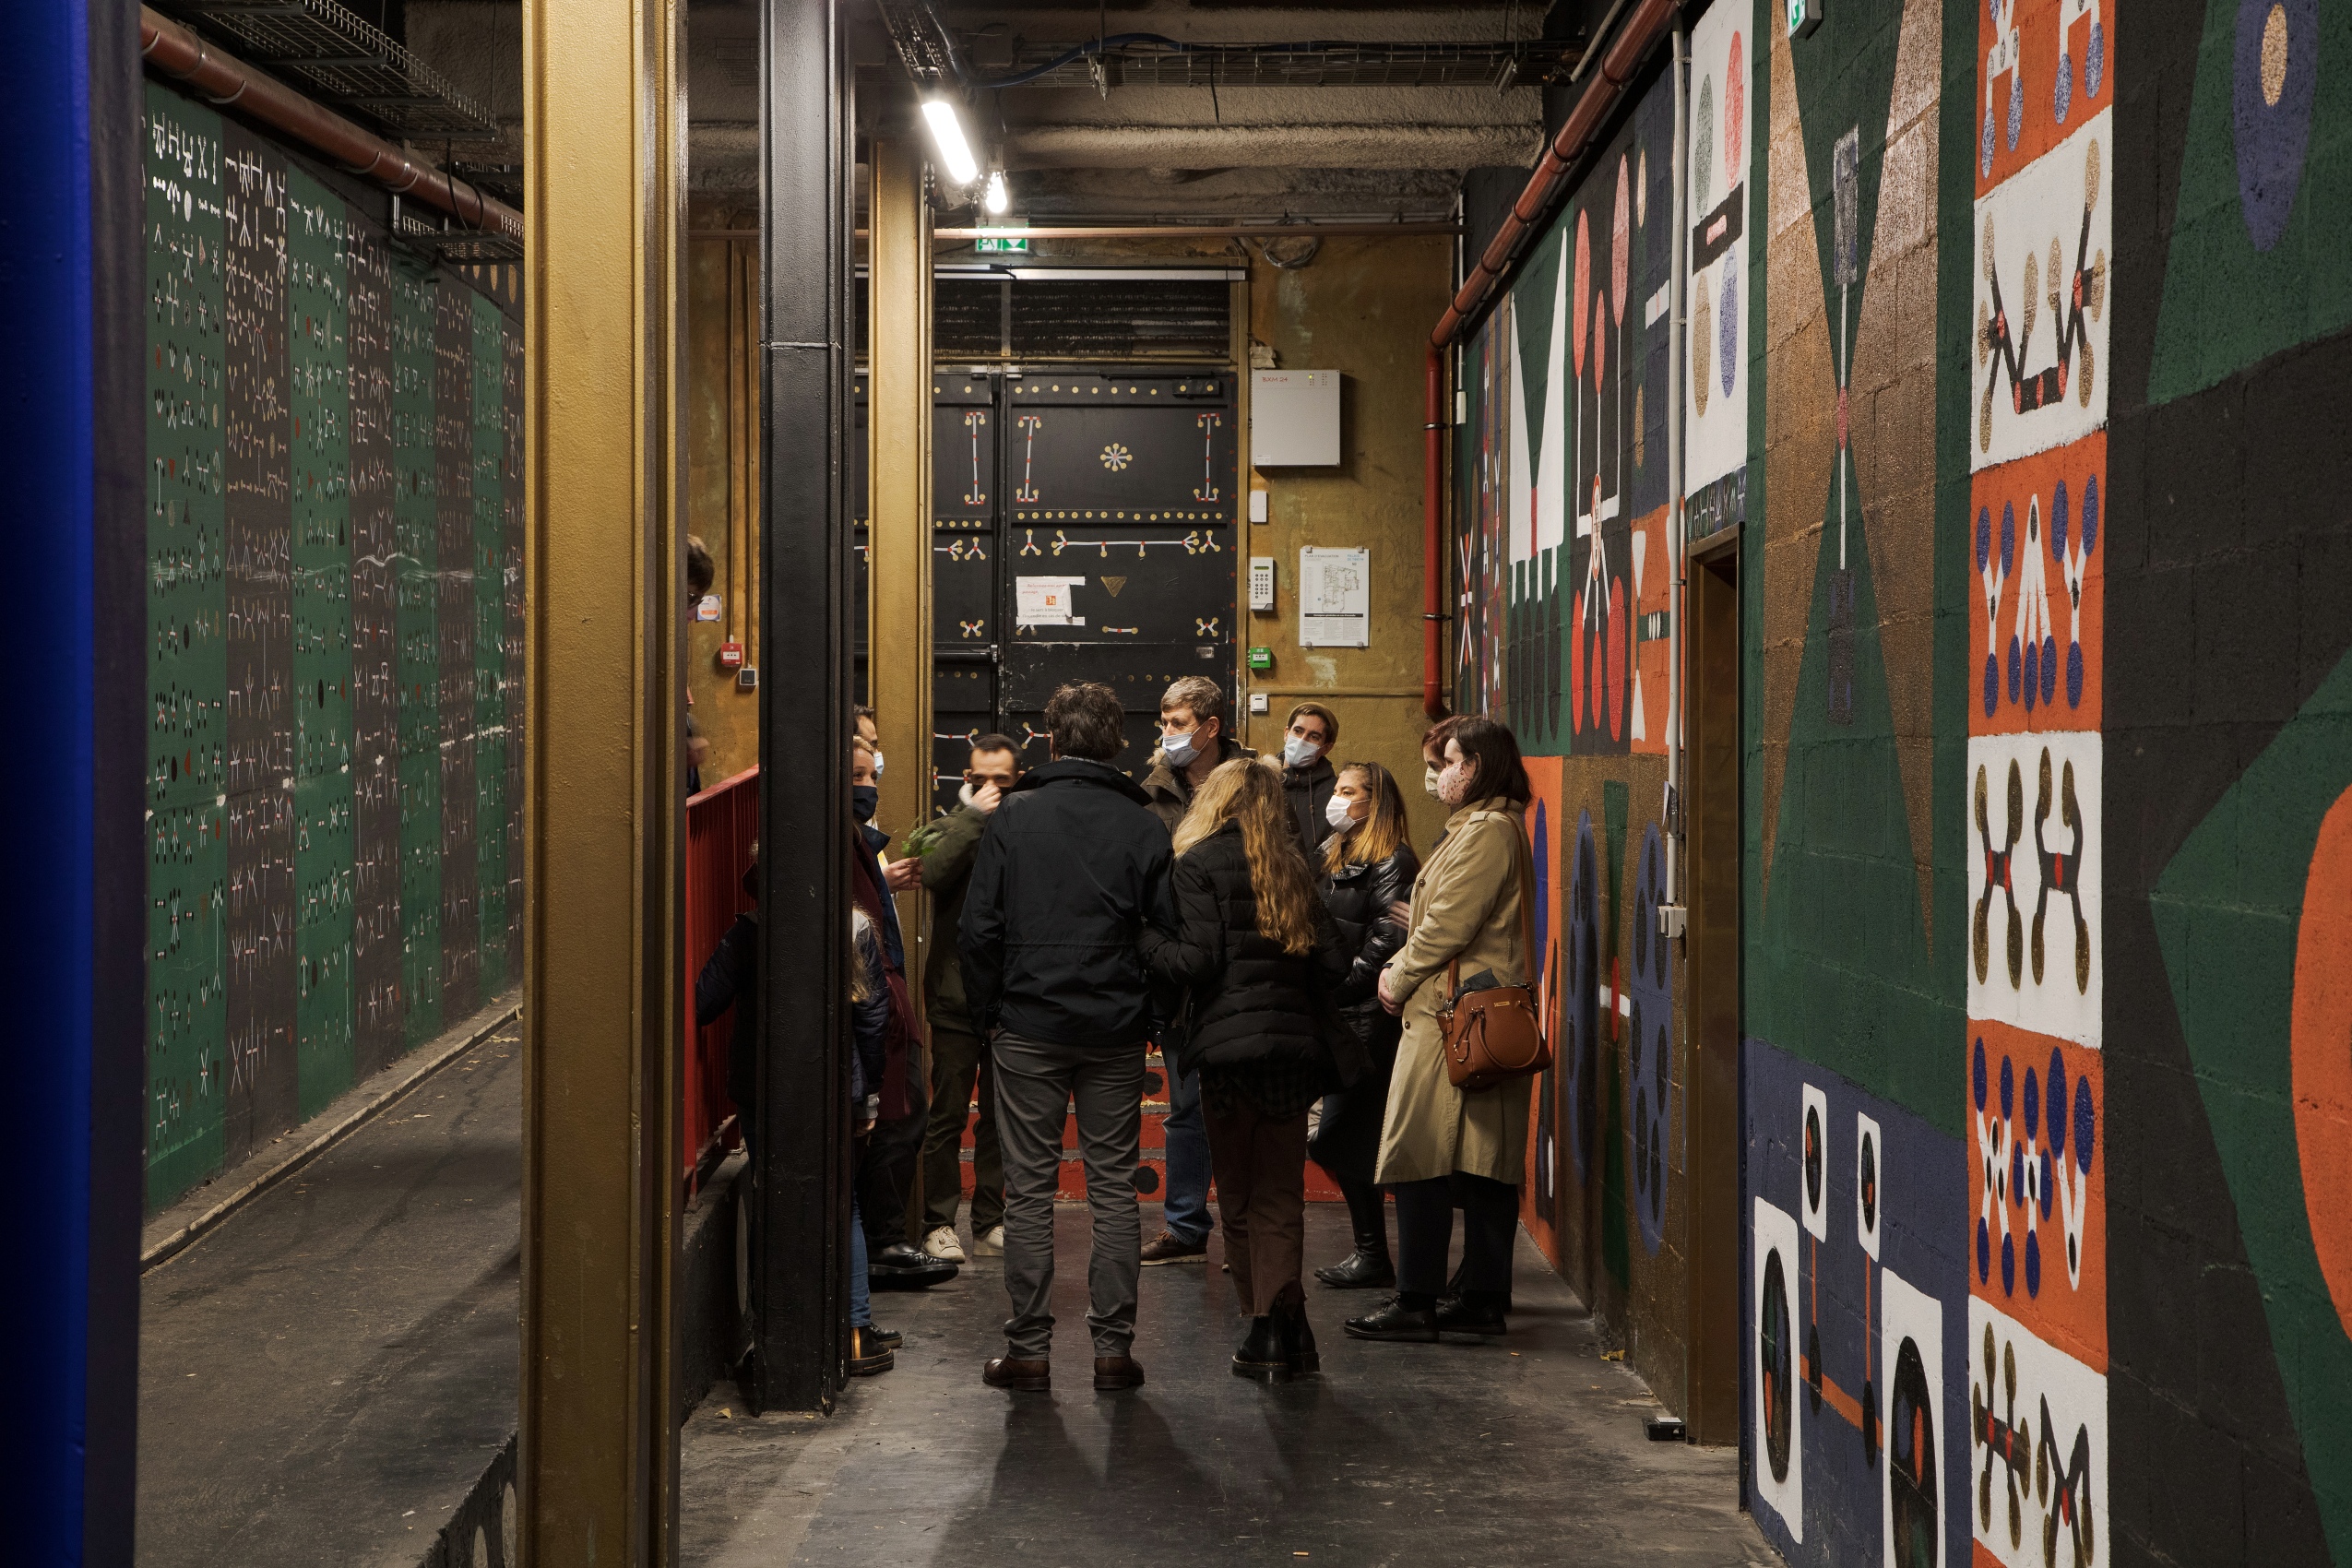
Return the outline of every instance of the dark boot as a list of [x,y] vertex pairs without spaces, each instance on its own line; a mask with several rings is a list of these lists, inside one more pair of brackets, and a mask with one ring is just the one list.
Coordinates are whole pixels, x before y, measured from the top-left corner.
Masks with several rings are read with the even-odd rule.
[[1350,1337],[1379,1341],[1434,1343],[1439,1339],[1433,1300],[1428,1296],[1401,1291],[1371,1314],[1345,1321],[1345,1333]]
[[1288,1381],[1291,1372],[1280,1328],[1273,1315],[1264,1315],[1248,1318],[1249,1331],[1232,1357],[1232,1370],[1235,1375],[1270,1384]]
[[1274,1315],[1280,1334],[1286,1360],[1292,1376],[1316,1375],[1320,1371],[1319,1353],[1312,1327],[1305,1313],[1303,1294],[1287,1297],[1277,1303]]
[[1467,1290],[1441,1301],[1435,1311],[1436,1325],[1442,1338],[1483,1341],[1507,1334],[1508,1294],[1504,1292]]
[[[1468,1262],[1467,1258],[1456,1268],[1447,1284],[1444,1295],[1445,1299],[1462,1299],[1475,1293],[1467,1290],[1465,1283],[1468,1270]],[[1506,1287],[1503,1290],[1491,1293],[1499,1303],[1501,1312],[1507,1313],[1512,1308],[1511,1290]]]
[[876,1375],[890,1371],[895,1364],[895,1351],[881,1341],[871,1326],[852,1327],[847,1367],[848,1374],[853,1377]]
[[1388,1289],[1395,1285],[1395,1274],[1387,1241],[1385,1206],[1380,1187],[1348,1180],[1340,1184],[1350,1212],[1355,1249],[1351,1256],[1338,1264],[1315,1270],[1317,1279],[1335,1289]]
[[932,1258],[912,1243],[898,1241],[869,1254],[869,1286],[871,1289],[923,1289],[956,1277],[960,1266],[952,1262]]

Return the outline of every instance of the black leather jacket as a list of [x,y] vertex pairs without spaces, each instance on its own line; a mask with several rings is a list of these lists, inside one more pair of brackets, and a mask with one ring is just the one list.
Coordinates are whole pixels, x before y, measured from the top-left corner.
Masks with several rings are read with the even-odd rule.
[[1343,949],[1353,956],[1352,967],[1334,992],[1344,1021],[1370,1049],[1393,1048],[1401,1029],[1401,1020],[1387,1014],[1379,1003],[1376,988],[1380,971],[1407,941],[1408,930],[1386,917],[1390,903],[1409,900],[1420,861],[1409,844],[1400,844],[1391,856],[1374,864],[1351,863],[1322,878],[1319,890],[1338,931]]

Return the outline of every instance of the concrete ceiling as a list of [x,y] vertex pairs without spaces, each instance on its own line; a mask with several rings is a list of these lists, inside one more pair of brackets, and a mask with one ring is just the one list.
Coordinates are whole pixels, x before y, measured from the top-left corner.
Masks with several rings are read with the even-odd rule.
[[[1260,220],[1283,217],[1447,217],[1465,169],[1530,162],[1538,149],[1542,112],[1538,87],[1219,85],[1208,87],[1071,84],[1067,71],[1052,83],[968,94],[967,125],[1008,172],[1017,216],[1035,221]],[[965,53],[967,71],[986,78],[1051,46],[1072,47],[1108,32],[1145,32],[1194,43],[1294,43],[1311,40],[1376,43],[1472,43],[1536,37],[1543,7],[1535,4],[1353,4],[1277,6],[1174,0],[1102,6],[1094,0],[1035,0],[1017,7],[935,0],[936,13]],[[752,0],[693,0],[687,16],[691,186],[707,199],[747,201],[757,189],[757,9]],[[486,170],[520,164],[521,37],[519,0],[406,0],[409,45],[501,121],[498,143],[452,149],[459,163]],[[908,134],[916,90],[873,5],[851,0],[851,47],[860,64],[861,118]]]

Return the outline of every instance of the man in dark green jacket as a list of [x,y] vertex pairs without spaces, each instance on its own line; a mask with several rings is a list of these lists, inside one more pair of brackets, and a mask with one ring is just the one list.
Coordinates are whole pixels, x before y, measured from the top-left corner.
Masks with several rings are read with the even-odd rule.
[[920,851],[921,885],[932,896],[934,942],[925,969],[925,999],[932,1037],[930,1115],[921,1154],[925,1211],[924,1251],[933,1258],[959,1262],[967,1259],[955,1228],[961,1189],[960,1150],[977,1080],[979,1111],[973,1136],[972,1254],[996,1256],[1003,1252],[1004,1181],[990,1052],[970,1020],[956,938],[977,849],[1002,796],[1020,777],[1018,743],[1001,734],[984,734],[973,740],[958,809],[922,830]]

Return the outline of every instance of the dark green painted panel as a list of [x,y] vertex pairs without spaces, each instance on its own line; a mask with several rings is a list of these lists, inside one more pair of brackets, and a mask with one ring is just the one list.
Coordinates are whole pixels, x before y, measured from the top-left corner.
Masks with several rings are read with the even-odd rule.
[[353,754],[347,242],[350,219],[341,199],[296,170],[288,184],[289,334],[291,372],[295,813],[297,1023],[300,1104],[307,1116],[350,1086],[353,1074]]
[[507,790],[504,688],[505,659],[505,595],[507,571],[505,493],[505,426],[504,317],[492,302],[478,295],[472,299],[472,432],[475,652],[474,729],[481,995],[493,995],[506,984],[507,837],[512,827]]
[[396,671],[398,719],[403,978],[407,1040],[412,1045],[434,1037],[441,1029],[441,853],[437,613],[438,572],[434,398],[434,281],[428,270],[396,254],[392,269],[392,323],[395,578],[398,652]]
[[226,1018],[224,903],[226,878],[222,797],[226,785],[226,611],[223,398],[222,143],[220,116],[152,85],[147,95],[145,219],[148,287],[147,681],[151,718],[147,783],[149,903],[147,986],[148,1191],[150,1204],[174,1197],[218,1166],[223,1155],[223,1072]]

